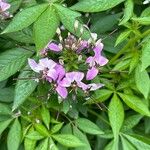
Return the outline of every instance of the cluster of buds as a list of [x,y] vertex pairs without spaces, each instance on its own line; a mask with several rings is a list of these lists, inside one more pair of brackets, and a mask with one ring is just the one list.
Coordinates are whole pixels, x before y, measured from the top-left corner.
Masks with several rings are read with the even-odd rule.
[[6,11],[10,8],[10,4],[9,4],[3,0],[0,0],[0,15],[2,19],[6,19],[6,18],[10,17],[10,15],[8,11]]
[[[105,85],[98,83],[91,83],[90,80],[92,80],[96,77],[99,72],[99,67],[104,66],[109,61],[101,54],[103,47],[103,43],[102,45],[101,40],[97,40],[97,38],[96,34],[91,34],[91,38],[87,41],[80,38],[75,37],[75,36],[68,33],[68,35],[66,39],[62,38],[60,29],[58,29],[57,32],[59,39],[60,42],[58,43],[54,41],[50,41],[46,47],[41,51],[41,55],[45,57],[39,60],[39,63],[37,63],[32,59],[28,59],[29,66],[30,66],[32,70],[36,72],[41,74],[42,78],[50,83],[51,83],[58,94],[60,96],[64,99],[67,97],[70,92],[68,92],[68,90],[73,91],[77,93],[78,89],[80,89],[85,93],[96,90],[100,88]],[[59,59],[58,59],[54,61],[48,56],[49,52],[53,52],[58,54],[60,55]],[[81,60],[82,59],[81,63],[77,63]],[[74,67],[67,67],[69,66],[76,66]],[[82,69],[83,65],[85,69]]]

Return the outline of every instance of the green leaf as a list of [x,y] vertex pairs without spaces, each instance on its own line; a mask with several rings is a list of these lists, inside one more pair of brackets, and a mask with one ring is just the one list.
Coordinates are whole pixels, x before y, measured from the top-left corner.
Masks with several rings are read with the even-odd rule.
[[[80,118],[76,120],[76,123],[79,128],[86,133],[92,134],[95,135],[100,134],[104,134],[104,132],[94,123],[87,119],[83,118]],[[86,124],[86,129],[85,127]]]
[[119,134],[121,128],[124,120],[124,109],[122,104],[119,98],[115,93],[109,105],[109,111],[108,113],[110,122],[113,132],[115,138],[117,138]]
[[82,0],[80,1],[73,6],[72,5],[71,9],[79,11],[88,12],[98,12],[102,11],[107,10],[114,7],[124,1],[125,0]]
[[129,69],[129,73],[131,73],[137,66],[139,62],[139,54],[136,50],[136,52],[134,52],[133,56],[132,56]]
[[26,135],[26,139],[27,138],[31,140],[40,140],[44,138],[45,137],[38,132],[36,131],[31,131],[27,133],[29,134]]
[[136,148],[140,150],[141,149],[145,150],[149,150],[150,148],[150,140],[149,142],[145,141],[144,136],[141,140],[141,137],[139,140],[136,136],[125,134],[121,134],[130,141]]
[[50,113],[48,109],[44,106],[42,106],[41,111],[41,113],[42,119],[47,128],[49,129],[50,123]]
[[133,13],[134,4],[133,0],[126,0],[125,5],[124,15],[120,23],[118,24],[120,25],[124,24],[132,17]]
[[137,22],[142,25],[150,25],[150,17],[140,17],[138,18],[132,18],[132,20]]
[[7,143],[8,150],[12,150],[13,147],[13,150],[18,150],[19,147],[21,142],[21,135],[22,137],[21,133],[22,134],[20,122],[19,123],[18,118],[16,118],[10,129],[9,134],[8,132]]
[[36,123],[38,124],[34,124],[35,129],[42,135],[45,137],[49,137],[49,135],[50,135],[48,130],[47,129],[44,125],[40,124]]
[[125,119],[121,129],[121,131],[125,132],[123,131],[127,131],[131,129],[139,123],[143,116],[138,114],[136,115],[132,115]]
[[32,54],[33,53],[22,48],[13,48],[15,49],[11,49],[6,51],[2,53],[1,52],[0,59],[0,81],[7,79],[9,77],[14,74],[19,70],[21,69],[21,68],[25,63],[28,57],[30,57]]
[[48,150],[49,143],[49,139],[47,138],[42,141],[40,143],[36,148],[35,150]]
[[122,136],[121,137],[121,138],[123,150],[136,150],[136,148],[131,144],[133,143],[130,143],[127,139]]
[[150,16],[150,7],[148,7],[142,12],[141,17],[146,17]]
[[52,135],[53,134],[59,131],[62,127],[64,123],[61,123],[54,125],[51,130]]
[[18,80],[15,88],[15,96],[14,100],[13,109],[15,109],[21,105],[35,89],[38,83],[35,81],[31,79],[29,79],[35,77],[34,73],[31,71],[25,71],[21,73],[18,78],[26,78],[26,80]]
[[129,59],[125,59],[127,60],[122,60],[118,62],[112,70],[113,71],[120,71],[124,70],[129,67],[131,60]]
[[14,99],[14,88],[10,87],[6,88],[4,88],[0,89],[0,102],[12,102]]
[[56,135],[51,136],[58,142],[63,145],[67,147],[77,147],[85,145],[76,137],[70,134],[58,134]]
[[32,35],[33,37],[32,32],[32,30],[30,28],[26,28],[20,31],[6,34],[5,33],[6,37],[7,37],[12,39],[18,42],[25,43],[33,44],[34,43],[33,39]]
[[148,96],[150,89],[150,79],[148,74],[146,70],[142,71],[141,70],[141,66],[137,66],[136,70],[135,71],[135,79],[136,85],[140,92],[144,95],[145,99],[149,98],[148,97]]
[[[76,19],[77,21],[77,18],[81,16],[81,14],[77,12],[71,10],[67,8],[60,5],[54,4],[55,7],[62,23],[63,23],[64,27],[72,33],[80,37],[81,37],[81,33],[80,30],[83,26],[79,21],[79,26],[76,32],[74,26]],[[84,28],[82,29],[84,29],[83,33],[82,38],[89,39],[90,35],[89,31],[88,31]]]
[[145,103],[141,101],[141,99],[133,95],[129,95],[120,93],[118,93],[119,95],[126,104],[131,108],[137,112],[139,112],[141,114],[148,116],[150,116],[150,112],[146,104]]
[[8,119],[10,120],[1,121],[0,124],[0,135],[1,135],[3,131],[7,128],[10,123],[11,123],[12,119]]
[[73,133],[78,139],[79,137],[79,141],[80,140],[86,145],[81,147],[75,148],[75,150],[91,150],[91,147],[87,138],[86,135],[81,132],[78,128],[74,126],[73,129]]
[[38,51],[43,49],[53,37],[55,35],[57,27],[59,26],[59,20],[54,8],[51,6],[49,6],[46,11],[45,10],[42,14],[34,24],[34,38],[36,46],[36,48]]
[[[31,139],[26,137],[24,140],[24,146],[25,150],[31,150],[35,149],[36,144],[36,140]],[[33,134],[34,130],[34,129],[35,128],[31,127],[28,132],[27,136]],[[38,131],[37,133],[39,134]]]
[[23,29],[27,27],[33,23],[33,22],[37,20],[37,19],[41,14],[48,6],[48,4],[41,4],[43,5],[38,5],[33,7],[27,8],[18,13],[13,19],[11,23],[10,21],[10,23],[2,33],[6,33],[18,31]]
[[90,28],[91,32],[98,33],[96,34],[106,33],[108,31],[112,31],[112,29],[114,29],[116,24],[117,24],[120,17],[122,13],[113,14],[109,15],[103,14],[100,13],[97,17],[94,13],[93,17],[92,15],[91,18],[92,19],[94,20],[91,20],[91,26]]
[[116,46],[125,40],[126,40],[129,35],[130,35],[131,31],[132,30],[129,30],[122,32],[118,37],[116,41],[115,46]]
[[0,104],[0,115],[6,115],[11,114],[11,109],[8,105],[1,103]]
[[142,66],[142,71],[146,69],[150,64],[149,58],[150,54],[150,40],[148,40],[145,44],[142,49],[142,54],[141,58]]
[[84,103],[85,104],[92,104],[102,102],[106,100],[112,95],[113,91],[105,89],[100,89],[102,90],[98,90],[95,92],[95,96],[94,94],[93,97],[89,99],[89,100]]
[[52,138],[49,138],[49,144],[50,150],[58,150],[58,149],[54,142]]

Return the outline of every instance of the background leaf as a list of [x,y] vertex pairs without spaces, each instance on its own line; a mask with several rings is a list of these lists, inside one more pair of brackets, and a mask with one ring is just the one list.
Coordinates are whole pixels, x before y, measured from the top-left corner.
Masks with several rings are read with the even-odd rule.
[[18,118],[16,118],[10,129],[7,140],[7,144],[8,150],[12,150],[12,146],[13,148],[13,150],[18,150],[19,146],[21,142],[21,135],[22,137],[21,133],[22,135],[21,130],[21,126],[19,120],[18,122]]
[[15,49],[11,49],[6,51],[2,53],[1,52],[0,59],[0,81],[7,79],[9,77],[14,74],[19,70],[20,70],[23,65],[24,65],[27,60],[27,58],[31,56],[32,54],[33,53],[22,48],[13,48]]
[[78,3],[71,7],[74,11],[75,10],[86,12],[97,12],[106,10],[114,7],[124,1],[125,0],[82,0],[78,2]]
[[36,49],[39,51],[43,49],[53,37],[55,35],[57,27],[59,26],[59,19],[56,13],[54,8],[51,6],[49,6],[42,14],[35,23],[34,26],[34,38],[36,46]]
[[17,31],[22,30],[22,29],[27,27],[33,23],[41,14],[48,6],[47,4],[41,4],[43,5],[38,5],[33,7],[27,8],[23,10],[14,17],[12,21],[3,32],[4,33],[14,32]]

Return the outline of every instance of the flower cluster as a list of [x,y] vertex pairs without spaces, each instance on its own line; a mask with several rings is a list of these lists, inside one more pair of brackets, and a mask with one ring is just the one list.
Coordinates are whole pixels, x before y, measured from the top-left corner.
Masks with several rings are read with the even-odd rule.
[[10,4],[9,4],[3,0],[0,0],[0,15],[2,19],[8,18],[10,15],[8,11],[6,11],[10,8]]
[[[103,48],[103,43],[102,45],[101,40],[96,41],[96,40],[92,34],[91,38],[87,41],[80,38],[78,39],[74,36],[69,33],[66,39],[62,39],[60,30],[57,30],[58,36],[59,34],[59,39],[60,43],[58,43],[54,41],[50,41],[46,47],[41,51],[41,55],[45,57],[46,58],[41,58],[37,64],[33,59],[28,59],[29,66],[30,66],[32,70],[36,72],[41,74],[42,78],[51,83],[56,91],[59,95],[60,96],[65,99],[68,95],[68,89],[72,89],[70,90],[73,91],[77,92],[78,89],[80,89],[86,93],[90,91],[93,91],[98,89],[102,87],[104,85],[100,83],[89,83],[89,80],[91,80],[95,78],[99,72],[99,67],[104,65],[107,64],[108,60],[104,57],[103,57],[101,53]],[[57,57],[57,61],[53,61],[53,60],[49,58],[49,53],[53,52],[60,56]]]

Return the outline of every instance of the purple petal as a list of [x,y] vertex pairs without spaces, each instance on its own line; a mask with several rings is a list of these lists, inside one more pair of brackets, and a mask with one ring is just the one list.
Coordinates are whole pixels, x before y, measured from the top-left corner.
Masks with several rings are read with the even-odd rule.
[[83,88],[81,89],[85,91],[88,87],[85,83],[81,82],[77,82],[78,87]]
[[0,4],[0,8],[3,12],[10,8],[11,5],[5,2],[2,2],[1,0]]
[[80,82],[84,77],[84,73],[80,72],[73,72],[74,74],[73,73],[74,79],[76,82]]
[[68,80],[68,78],[64,78],[63,80],[59,82],[59,85],[63,87],[70,87],[71,86],[71,82],[72,81]]
[[83,49],[88,48],[88,41],[84,41],[86,40],[80,42],[80,47],[77,51],[77,53],[80,53]]
[[55,69],[50,69],[49,71],[48,69],[47,76],[51,78],[55,81],[57,78],[58,77]]
[[51,50],[57,52],[62,51],[62,46],[60,45],[58,45],[54,43],[49,43],[47,47]]
[[57,64],[55,67],[55,68],[57,75],[57,82],[60,82],[65,75],[65,68],[64,70],[63,66]]
[[86,80],[90,80],[94,79],[97,75],[99,71],[98,70],[98,69],[94,67],[90,69],[89,69],[86,76]]
[[108,63],[108,59],[102,56],[98,57],[100,58],[96,58],[97,65],[98,64],[101,66],[103,66],[107,64]]
[[90,67],[95,66],[95,58],[91,56],[87,58],[86,63],[88,63]]
[[39,73],[41,71],[38,67],[38,64],[32,59],[28,58],[28,63],[31,69],[36,72]]
[[88,84],[88,89],[90,89],[90,91],[94,91],[104,86],[104,84],[98,83],[99,84],[91,83],[93,84]]
[[44,68],[49,68],[50,69],[54,68],[57,64],[52,60],[47,58],[44,58],[39,60],[39,65]]
[[63,98],[65,99],[67,97],[68,93],[67,89],[64,87],[62,87],[58,85],[56,89],[57,93]]

